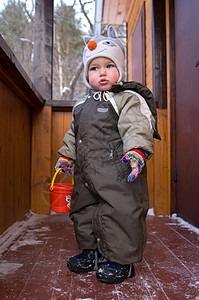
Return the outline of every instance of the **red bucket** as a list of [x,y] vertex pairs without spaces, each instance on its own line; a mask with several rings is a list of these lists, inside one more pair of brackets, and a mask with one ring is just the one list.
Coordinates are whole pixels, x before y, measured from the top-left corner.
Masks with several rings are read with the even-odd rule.
[[73,188],[73,184],[63,183],[54,183],[55,178],[57,174],[61,169],[61,168],[56,171],[52,180],[51,184],[48,184],[49,187],[51,192],[51,210],[55,212],[62,213],[66,213],[70,211],[71,199],[72,192]]

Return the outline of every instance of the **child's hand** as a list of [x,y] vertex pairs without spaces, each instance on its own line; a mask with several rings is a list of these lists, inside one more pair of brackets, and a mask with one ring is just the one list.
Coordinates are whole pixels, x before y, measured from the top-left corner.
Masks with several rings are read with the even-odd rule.
[[131,182],[135,180],[140,172],[141,172],[145,164],[145,162],[144,164],[145,154],[143,150],[139,149],[133,149],[128,152],[123,156],[122,161],[123,163],[127,163],[129,162],[132,169],[132,171],[129,175],[127,180],[129,181],[127,182]]
[[59,168],[63,168],[62,169],[60,172],[60,174],[70,176],[72,176],[72,171],[73,161],[70,159],[63,156],[61,156],[58,160],[55,167],[56,172]]

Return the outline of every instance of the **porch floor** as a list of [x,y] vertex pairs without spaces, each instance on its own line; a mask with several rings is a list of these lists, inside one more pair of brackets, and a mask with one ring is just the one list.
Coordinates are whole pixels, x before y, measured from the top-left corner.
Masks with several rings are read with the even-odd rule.
[[148,239],[144,254],[143,262],[135,264],[136,276],[127,280],[120,284],[116,285],[103,284],[97,281],[95,276],[95,272],[90,272],[86,274],[78,274],[72,273],[67,269],[66,261],[69,256],[79,253],[74,234],[72,223],[67,214],[58,214],[47,216],[30,214],[23,220],[14,224],[5,232],[0,237],[0,299],[40,300],[59,299],[81,300],[79,299],[96,300],[106,299],[115,300],[136,299],[141,300],[155,299],[162,300],[166,299],[177,300],[190,299],[199,300],[199,236],[198,232],[183,224],[179,218],[159,217],[147,216]]

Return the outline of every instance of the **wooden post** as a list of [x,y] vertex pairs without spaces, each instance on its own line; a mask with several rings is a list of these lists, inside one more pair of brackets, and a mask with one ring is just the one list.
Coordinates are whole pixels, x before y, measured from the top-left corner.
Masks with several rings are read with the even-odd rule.
[[48,187],[48,183],[50,182],[51,172],[51,129],[52,109],[50,106],[46,106],[42,109],[37,108],[33,111],[32,118],[33,125],[32,128],[32,153],[31,176],[31,209],[34,213],[45,214],[50,214],[50,193]]
[[[32,117],[32,148],[31,181],[31,209],[34,213],[47,214],[50,212],[50,193],[48,189],[48,182],[50,181],[51,171],[51,154],[52,108],[49,106],[44,106],[42,109],[37,107],[33,110]],[[52,100],[52,64],[53,42],[53,0],[36,0],[35,3],[34,49],[33,82],[37,89],[45,100]]]

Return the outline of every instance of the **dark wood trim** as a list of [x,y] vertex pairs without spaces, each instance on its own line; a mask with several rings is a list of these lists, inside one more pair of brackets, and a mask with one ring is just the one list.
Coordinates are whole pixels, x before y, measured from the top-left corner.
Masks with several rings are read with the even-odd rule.
[[170,148],[171,154],[171,207],[171,213],[177,212],[176,211],[176,181],[175,177],[176,163],[176,78],[175,57],[175,19],[174,0],[169,0],[169,18],[170,28],[169,35],[170,41],[169,39],[170,55],[170,108],[170,112],[171,116],[170,123],[171,132],[170,130],[171,138],[171,150]]
[[54,111],[63,110],[67,110],[73,108],[76,102],[75,100],[48,100],[50,101],[46,101],[46,105],[52,107]]
[[27,103],[27,104],[31,106],[40,105],[40,106],[44,105],[45,101],[40,94],[19,62],[17,58],[11,50],[3,38],[1,34],[0,37],[0,77],[3,82],[7,85]]
[[152,45],[153,51],[152,49],[153,55],[153,92],[155,99],[157,108],[163,109],[167,109],[167,82],[166,59],[166,31],[165,8],[165,0],[152,0],[151,4],[152,6]]
[[141,17],[142,34],[142,65],[143,83],[145,86],[146,82],[146,75],[145,68],[146,70],[146,65],[145,60],[146,62],[146,56],[145,58],[146,54],[145,39],[145,2],[143,2],[142,8],[140,13]]

